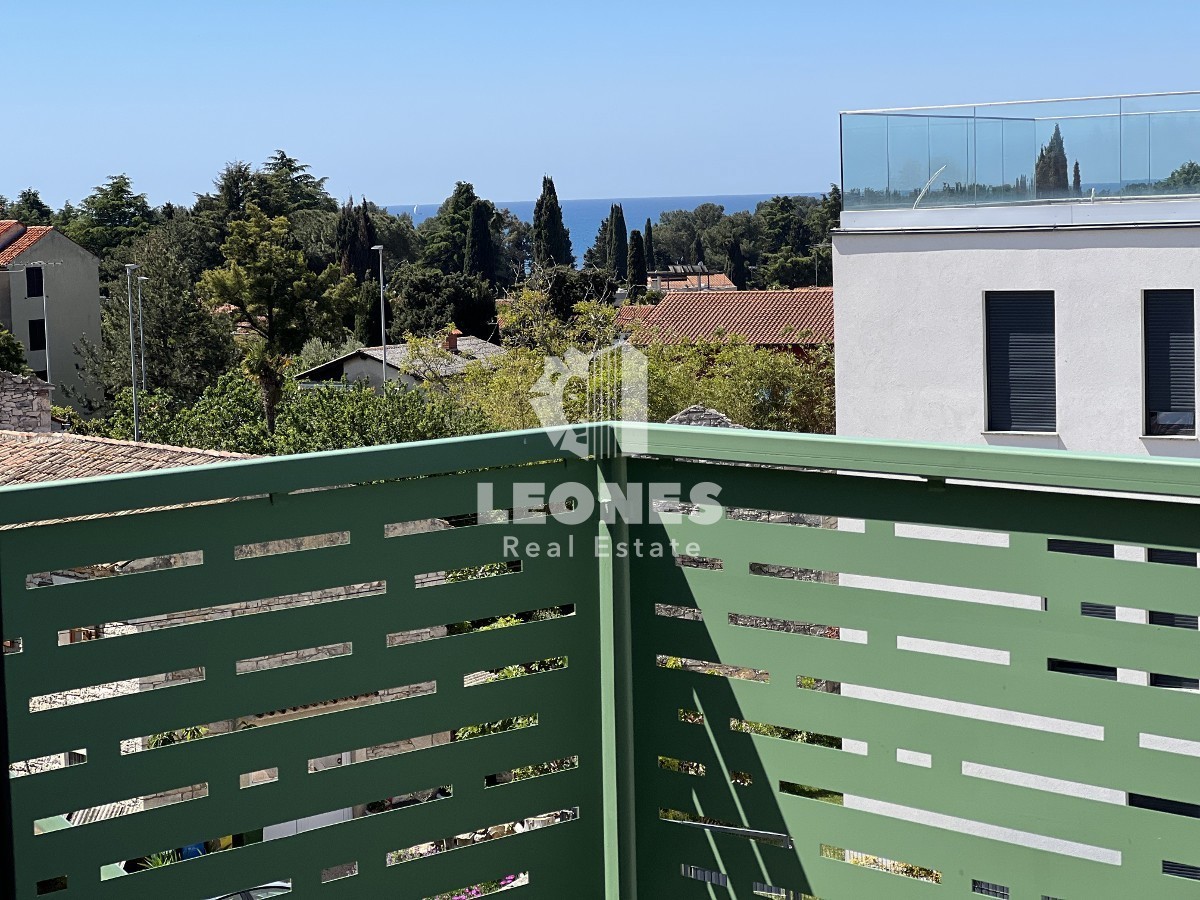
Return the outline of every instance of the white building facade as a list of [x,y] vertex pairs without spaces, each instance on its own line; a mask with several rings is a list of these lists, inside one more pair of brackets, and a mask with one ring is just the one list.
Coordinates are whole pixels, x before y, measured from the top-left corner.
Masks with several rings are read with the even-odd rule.
[[[1109,149],[1063,127],[1068,155],[1075,149],[1108,187],[1096,192],[1085,184],[1033,197],[1038,137],[1034,137],[1004,177],[984,178],[983,116],[869,114],[873,121],[842,127],[847,204],[833,243],[836,330],[837,432],[844,436],[1149,455],[1200,457],[1195,425],[1195,302],[1200,276],[1200,184],[1166,187],[1182,163],[1166,152],[1140,182],[1129,178],[1128,166],[1111,174],[1104,160]],[[1146,117],[1114,117],[1126,135]],[[1015,120],[1046,133],[1053,118]],[[921,165],[896,160],[906,140]],[[967,136],[959,153],[939,131]],[[882,149],[889,157],[876,166],[869,151]],[[873,128],[869,142],[859,133]],[[882,126],[887,140],[875,140]]]

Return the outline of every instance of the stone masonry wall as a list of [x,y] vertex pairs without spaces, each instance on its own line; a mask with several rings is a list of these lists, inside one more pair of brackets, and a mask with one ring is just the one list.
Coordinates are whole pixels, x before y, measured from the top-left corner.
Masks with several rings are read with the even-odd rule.
[[8,430],[32,432],[51,432],[51,386],[34,376],[22,376],[0,371],[0,430]]

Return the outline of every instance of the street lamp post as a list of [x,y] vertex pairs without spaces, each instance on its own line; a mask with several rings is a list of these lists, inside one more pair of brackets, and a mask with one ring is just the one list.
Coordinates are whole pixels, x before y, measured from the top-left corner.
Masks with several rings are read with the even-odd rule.
[[380,302],[381,318],[382,362],[381,374],[384,388],[386,386],[387,376],[387,361],[386,356],[387,350],[386,327],[386,309],[384,289],[384,267],[383,252],[384,248],[382,244],[372,245],[371,249],[378,252],[379,258]]
[[127,279],[127,294],[129,326],[131,368],[131,379],[133,414],[133,433],[134,441],[140,440],[139,414],[137,390],[137,359],[135,351],[135,341],[133,312],[132,273],[139,268],[140,264],[126,263],[125,267]]
[[140,368],[141,368],[141,387],[144,392],[146,389],[146,373],[144,343],[142,292],[142,283],[150,279],[145,276],[138,276],[138,325]]

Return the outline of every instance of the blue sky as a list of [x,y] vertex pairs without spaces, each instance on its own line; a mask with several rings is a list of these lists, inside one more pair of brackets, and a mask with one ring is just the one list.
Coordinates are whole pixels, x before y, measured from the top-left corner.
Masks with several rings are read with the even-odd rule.
[[1199,88],[1194,39],[1197,15],[1183,2],[873,2],[594,0],[325,0],[66,0],[58,3],[15,3],[5,10],[7,127],[0,151],[0,195],[34,184],[51,205],[80,200],[109,174],[126,171],[153,202],[188,202],[232,158],[259,163],[280,146],[310,165],[338,197],[365,195],[379,203],[438,202],[461,178],[495,201],[533,198],[544,172],[554,175],[561,197],[658,196],[821,190],[839,175],[837,111],[845,109]]

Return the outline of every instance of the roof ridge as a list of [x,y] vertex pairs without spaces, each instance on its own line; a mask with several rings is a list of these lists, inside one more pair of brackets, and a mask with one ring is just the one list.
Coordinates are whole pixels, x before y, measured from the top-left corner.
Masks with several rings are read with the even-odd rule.
[[138,441],[133,441],[67,432],[34,432],[0,429],[0,437],[15,438],[25,441],[48,439],[53,441],[95,443],[101,445],[192,453],[220,458],[247,459],[261,458],[254,455],[229,451]]

